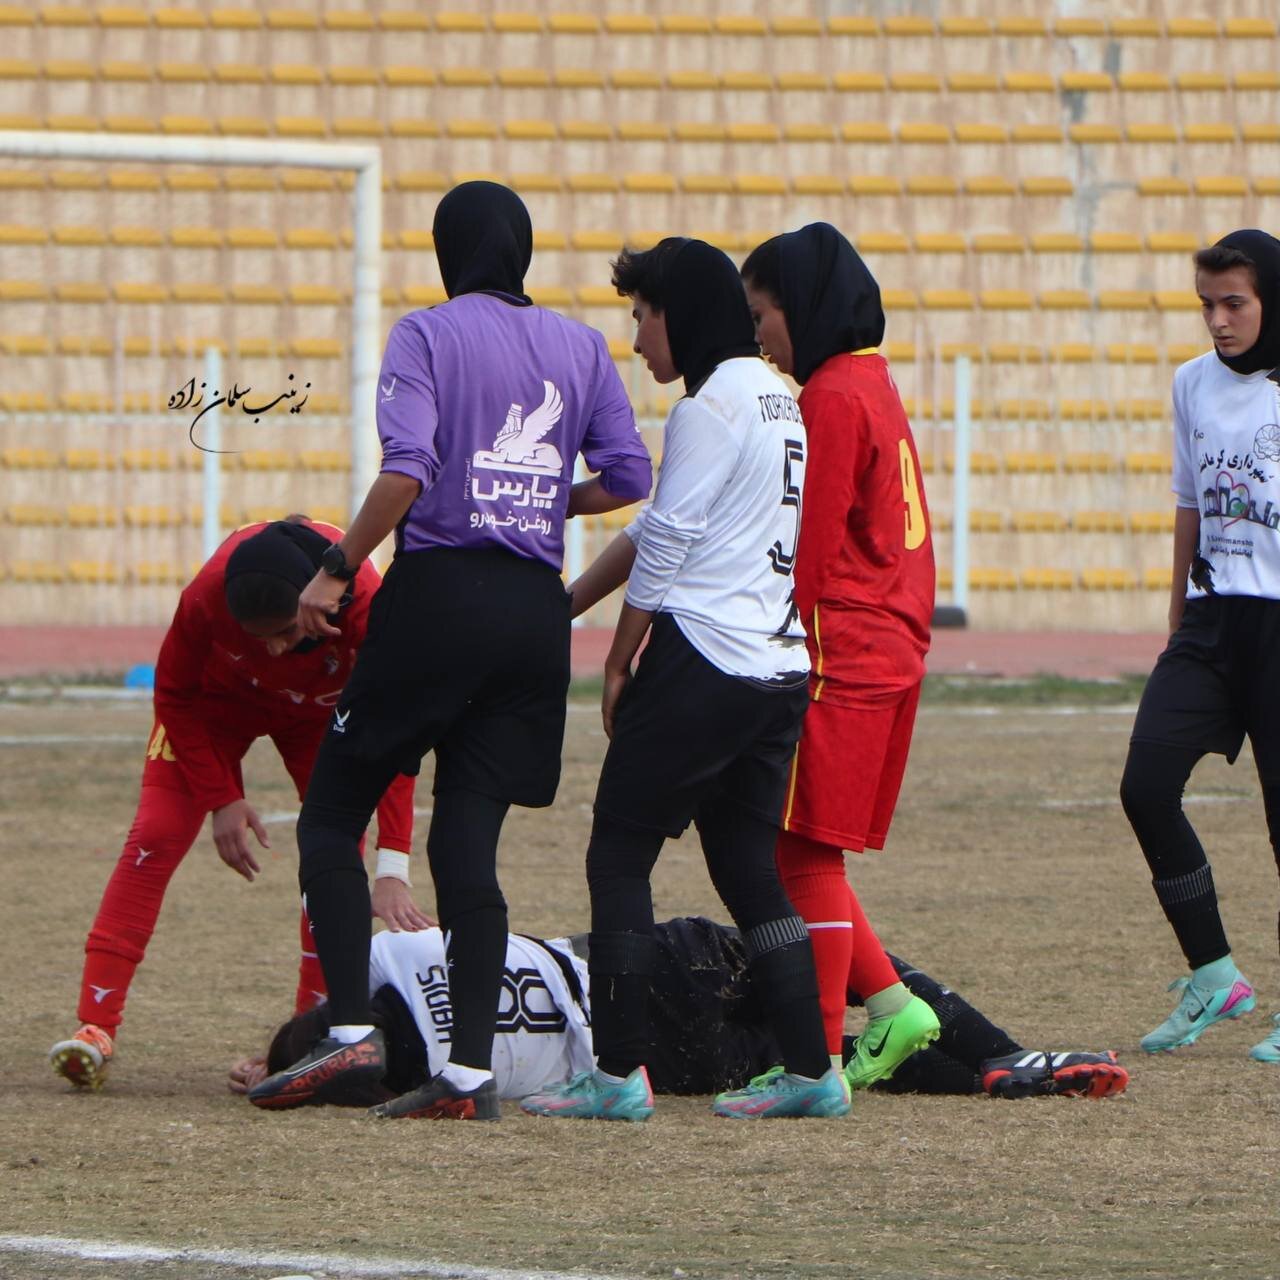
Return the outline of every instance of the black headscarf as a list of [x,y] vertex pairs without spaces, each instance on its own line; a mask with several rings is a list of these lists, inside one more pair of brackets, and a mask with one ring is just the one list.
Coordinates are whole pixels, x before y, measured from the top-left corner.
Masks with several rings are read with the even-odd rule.
[[1244,374],[1280,368],[1280,240],[1263,231],[1255,229],[1244,229],[1229,233],[1216,244],[1236,249],[1245,254],[1255,264],[1258,294],[1262,304],[1262,322],[1257,340],[1251,348],[1237,356],[1217,356],[1233,372]]
[[497,292],[530,304],[522,285],[532,257],[532,227],[528,210],[518,195],[507,187],[487,181],[471,181],[455,187],[438,203],[433,222],[435,250],[445,289],[450,298],[470,292]]
[[[296,615],[300,594],[320,568],[321,557],[330,544],[328,539],[317,531],[302,524],[286,520],[275,522],[236,546],[228,558],[224,579],[225,600],[232,616],[242,622],[287,619]],[[294,646],[293,653],[305,653],[318,646],[319,639],[307,637]],[[342,603],[350,602],[347,594]]]
[[838,353],[879,346],[884,338],[885,322],[878,283],[852,245],[833,225],[817,222],[777,237],[779,264],[780,304],[785,316],[793,353],[793,376],[798,383],[805,384],[820,365]]
[[676,370],[683,375],[687,393],[692,395],[719,363],[735,357],[760,355],[742,280],[735,265],[724,252],[702,241],[690,239],[678,251],[670,263],[665,290],[664,314],[668,340]]

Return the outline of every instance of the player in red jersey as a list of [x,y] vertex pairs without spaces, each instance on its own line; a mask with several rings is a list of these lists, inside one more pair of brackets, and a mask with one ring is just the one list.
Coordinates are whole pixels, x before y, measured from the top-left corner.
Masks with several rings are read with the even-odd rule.
[[847,239],[829,224],[817,223],[767,241],[752,252],[741,269],[764,354],[802,385],[799,403],[809,443],[795,575],[795,603],[807,635],[812,665],[811,693],[778,842],[777,859],[785,890],[807,925],[814,943],[829,1053],[840,1051],[846,989],[863,992],[870,1021],[845,1072],[851,1089],[867,1088],[937,1036],[939,1024],[931,1009],[902,984],[846,879],[843,850],[883,849],[903,777],[930,638],[936,572],[916,446],[896,387],[879,349],[885,324],[877,283]]
[[[366,630],[370,602],[381,580],[368,561],[350,585],[340,636],[321,642],[306,640],[297,622],[297,601],[327,547],[343,535],[339,529],[292,515],[287,521],[246,526],[229,537],[184,590],[157,660],[154,697],[155,721],[148,743],[137,812],[88,936],[78,1015],[84,1026],[49,1051],[54,1070],[78,1086],[100,1087],[110,1061],[129,988],[152,934],[170,878],[198,836],[206,814],[212,814],[212,834],[222,860],[251,882],[261,869],[248,837],[269,848],[266,828],[245,795],[240,763],[255,738],[271,737],[302,797],[317,751]],[[410,897],[407,871],[413,819],[413,779],[401,776],[390,785],[378,809],[379,854],[373,909],[392,929],[418,929],[431,923]],[[326,993],[304,909],[301,924],[302,955],[295,1001],[300,1012]]]

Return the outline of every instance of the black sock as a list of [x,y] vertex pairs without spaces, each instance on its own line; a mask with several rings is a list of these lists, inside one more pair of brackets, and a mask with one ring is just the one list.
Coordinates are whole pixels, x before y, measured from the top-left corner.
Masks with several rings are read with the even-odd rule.
[[358,1025],[370,1023],[369,990],[369,950],[372,931],[370,897],[367,874],[361,865],[353,868],[341,867],[318,872],[306,883],[306,902],[316,949],[328,990],[332,1025]]
[[477,908],[450,920],[446,937],[450,997],[454,1019],[449,1060],[458,1064],[491,1071],[497,1006],[495,995],[501,988],[507,941],[508,919],[506,908],[492,905]]
[[901,979],[911,992],[928,1003],[938,1017],[941,1030],[935,1046],[938,1051],[962,1064],[969,1073],[979,1073],[983,1061],[1017,1051],[1020,1046],[1003,1030],[994,1024],[961,996],[895,956],[890,956],[891,960]]
[[648,1002],[657,955],[657,944],[652,934],[592,931],[589,940],[590,962],[590,990],[594,1040],[599,1070],[623,1078],[645,1061],[648,1053]]
[[[870,1087],[875,1090],[895,1094],[914,1093],[940,1095],[967,1095],[982,1091],[979,1076],[965,1064],[934,1047],[930,1046],[914,1053],[896,1069],[892,1077],[875,1081]],[[853,1037],[845,1036],[842,1045],[842,1055],[846,1065],[852,1056],[856,1043]]]
[[1211,866],[1206,862],[1193,871],[1174,877],[1153,879],[1153,887],[1163,910],[1173,929],[1190,967],[1195,969],[1230,954],[1230,950],[1220,916]]
[[783,1064],[788,1072],[815,1079],[822,1077],[831,1067],[823,1035],[817,978],[810,940],[799,916],[759,925],[742,933],[748,951],[751,983],[759,998],[781,1052]]

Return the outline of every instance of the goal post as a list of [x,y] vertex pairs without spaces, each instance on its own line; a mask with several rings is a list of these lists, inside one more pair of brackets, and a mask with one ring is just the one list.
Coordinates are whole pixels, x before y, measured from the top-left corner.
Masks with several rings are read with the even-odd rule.
[[0,131],[0,155],[46,160],[67,159],[348,170],[355,172],[353,233],[352,342],[350,376],[352,484],[351,513],[355,514],[378,471],[375,387],[380,360],[382,190],[381,150],[376,146],[230,138],[192,137],[146,134],[129,135],[44,131]]

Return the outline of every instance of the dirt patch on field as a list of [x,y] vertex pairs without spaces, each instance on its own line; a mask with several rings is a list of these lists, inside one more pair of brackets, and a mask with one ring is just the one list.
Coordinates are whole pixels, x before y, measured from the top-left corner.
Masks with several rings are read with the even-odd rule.
[[[508,1105],[499,1126],[375,1123],[341,1112],[257,1113],[224,1090],[227,1063],[261,1042],[290,1002],[297,954],[292,826],[273,826],[277,851],[254,887],[225,870],[205,836],[178,874],[132,1000],[110,1089],[99,1097],[73,1094],[47,1070],[46,1046],[73,1030],[82,940],[132,814],[148,720],[145,706],[50,703],[0,706],[0,748],[4,893],[0,897],[0,1072],[0,1234],[51,1235],[193,1247],[304,1251],[633,1276],[764,1277],[1177,1277],[1277,1275],[1280,1070],[1246,1060],[1280,999],[1275,947],[1276,878],[1251,765],[1207,761],[1193,780],[1190,813],[1210,851],[1237,960],[1259,987],[1260,1014],[1213,1030],[1196,1048],[1153,1060],[1139,1054],[1136,1040],[1170,1010],[1165,984],[1182,965],[1115,797],[1132,712],[1102,707],[1067,716],[1052,708],[926,708],[888,854],[852,860],[851,875],[886,944],[961,991],[1030,1046],[1118,1048],[1134,1075],[1128,1095],[1105,1103],[861,1096],[847,1122],[739,1126],[712,1120],[705,1100],[664,1100],[647,1126],[577,1125],[534,1120]],[[553,812],[512,814],[503,839],[503,878],[516,927],[547,934],[586,927],[583,862],[593,784],[605,743],[591,706],[571,714],[564,787]],[[691,839],[667,847],[654,882],[657,913],[722,914]],[[238,1276],[205,1263],[79,1263],[0,1253],[2,1276]],[[256,748],[245,771],[261,811],[289,811],[297,803],[271,750]]]

